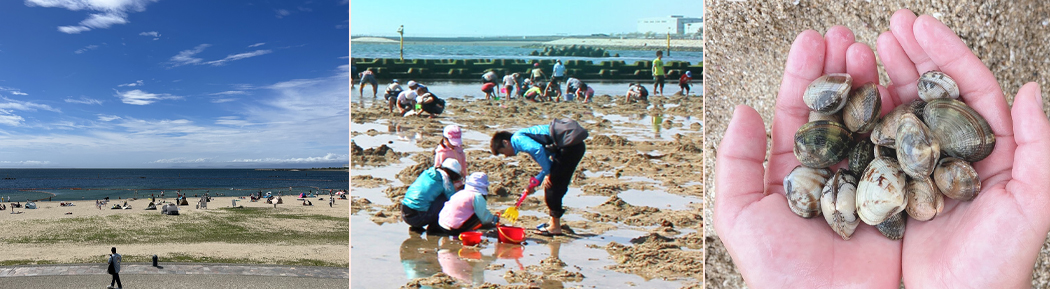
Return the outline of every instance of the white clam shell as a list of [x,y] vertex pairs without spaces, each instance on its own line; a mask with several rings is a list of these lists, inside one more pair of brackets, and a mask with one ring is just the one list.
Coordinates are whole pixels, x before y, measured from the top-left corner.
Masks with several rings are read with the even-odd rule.
[[824,186],[827,181],[832,175],[831,170],[824,168],[817,169],[805,167],[800,165],[796,167],[785,177],[783,182],[789,207],[794,213],[804,218],[810,218],[822,213],[819,200]]
[[905,193],[905,174],[896,160],[886,157],[879,157],[869,164],[858,183],[857,196],[858,215],[866,224],[875,225],[882,223],[893,215],[903,211],[907,205],[907,201]]
[[856,212],[856,187],[857,179],[849,170],[843,169],[839,169],[836,173],[827,183],[824,187],[820,201],[824,218],[836,233],[840,235],[844,240],[849,240],[860,222]]

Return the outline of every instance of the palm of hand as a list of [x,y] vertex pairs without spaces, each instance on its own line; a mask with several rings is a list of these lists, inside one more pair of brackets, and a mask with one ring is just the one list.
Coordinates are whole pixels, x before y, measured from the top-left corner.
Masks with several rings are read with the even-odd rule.
[[[782,179],[798,162],[791,151],[793,134],[807,119],[808,110],[801,100],[801,93],[809,82],[823,74],[845,72],[853,75],[855,84],[878,81],[873,54],[867,46],[853,43],[853,34],[843,27],[832,27],[823,39],[814,30],[801,33],[792,46],[777,104],[772,135],[773,148],[768,160],[768,171],[761,166],[766,145],[754,141],[765,137],[761,118],[750,108],[739,106],[718,153],[716,168],[717,191],[714,225],[746,281],[753,287],[897,287],[902,277],[907,286],[929,287],[974,286],[1025,286],[1031,280],[1031,268],[1050,226],[1050,216],[1038,211],[1050,204],[1047,197],[1028,193],[1050,188],[1050,171],[1044,167],[1050,154],[1050,126],[1040,108],[1041,104],[1036,85],[1026,86],[1018,95],[1014,114],[1026,116],[1012,119],[1001,90],[990,72],[948,27],[927,16],[917,19],[910,11],[901,10],[891,20],[892,33],[883,33],[878,42],[880,56],[892,81],[889,89],[878,87],[883,94],[883,115],[898,104],[917,99],[915,85],[919,72],[938,69],[956,78],[966,102],[986,118],[997,136],[997,145],[991,156],[975,165],[984,186],[975,201],[963,202],[945,199],[944,211],[930,222],[909,221],[903,242],[886,239],[871,226],[860,224],[850,241],[844,241],[830,229],[822,217],[803,220],[789,211],[783,192]],[[751,177],[765,174],[764,184],[754,182]],[[1013,136],[1015,121],[1025,130]]]
[[[958,79],[963,100],[988,120],[997,136],[996,148],[988,158],[974,164],[982,181],[982,190],[973,201],[965,202],[946,199],[944,210],[933,220],[925,222],[910,222],[905,236],[902,255],[904,283],[909,286],[942,288],[947,287],[1030,287],[1032,265],[1047,234],[1047,215],[1035,212],[1047,204],[1046,196],[1033,195],[1026,191],[1046,189],[1048,175],[1014,171],[1023,166],[1014,162],[1024,158],[1039,158],[1039,154],[1024,154],[1019,146],[1026,140],[1014,135],[1014,126],[1024,126],[1013,121],[1001,89],[991,73],[949,28],[929,16],[917,17],[908,11],[896,13],[891,21],[891,30],[879,38],[879,50],[893,83],[906,84],[890,90],[896,104],[918,99],[914,86],[918,71],[941,70]],[[1023,89],[1015,99],[1022,99]]]

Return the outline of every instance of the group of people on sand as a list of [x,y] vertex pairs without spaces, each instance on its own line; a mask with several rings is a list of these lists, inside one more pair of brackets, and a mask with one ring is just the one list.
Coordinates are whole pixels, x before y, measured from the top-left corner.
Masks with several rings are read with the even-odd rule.
[[[409,187],[401,203],[402,218],[410,227],[411,231],[456,234],[499,225],[501,213],[488,211],[486,200],[489,195],[489,178],[485,172],[469,172],[462,137],[462,129],[454,124],[444,127],[441,141],[434,150],[435,157],[434,166],[423,171]],[[576,168],[586,151],[584,140],[588,133],[578,122],[568,119],[555,119],[551,124],[528,127],[515,132],[499,131],[492,136],[489,146],[491,154],[510,157],[522,152],[528,153],[541,169],[538,174],[528,179],[524,195],[532,195],[538,187],[543,189],[550,217],[549,221],[536,226],[535,234],[548,236],[563,235],[560,218],[565,213],[562,202]]]
[[[557,102],[581,99],[583,103],[589,103],[595,93],[594,88],[574,75],[566,74],[567,69],[561,60],[556,60],[549,78],[538,62],[524,74],[516,72],[505,74],[501,79],[495,69],[486,70],[481,76],[482,82],[481,90],[485,95],[486,100],[500,100],[502,93],[507,99],[522,98],[535,102]],[[426,86],[414,81],[409,81],[405,90],[399,80],[395,79],[386,88],[384,95],[389,104],[389,111],[393,114],[396,107],[400,116],[414,115],[421,116],[426,112],[431,119],[445,110],[445,101],[432,93]],[[656,58],[652,61],[653,93],[662,96],[666,74],[661,51],[656,51]],[[378,84],[375,74],[370,68],[358,73],[352,64],[352,76],[359,76],[360,82],[359,94],[363,94],[364,86],[369,83],[373,89],[373,98],[377,98]],[[626,94],[625,102],[647,101],[650,91],[640,84],[630,83]],[[692,77],[691,71],[687,71],[679,77],[680,94],[686,95],[690,93]],[[561,83],[566,83],[566,91],[561,88]]]
[[445,101],[430,92],[426,86],[415,81],[410,80],[407,84],[408,90],[404,90],[398,80],[394,79],[391,84],[387,87],[384,95],[389,104],[389,110],[392,114],[396,107],[400,116],[415,115],[422,117],[424,113],[428,113],[430,118],[433,118],[444,111],[445,105]]

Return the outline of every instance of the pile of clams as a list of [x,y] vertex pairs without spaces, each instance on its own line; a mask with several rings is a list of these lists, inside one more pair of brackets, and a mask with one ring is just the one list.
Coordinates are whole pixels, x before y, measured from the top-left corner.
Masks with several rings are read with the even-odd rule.
[[[943,196],[962,201],[973,200],[981,189],[980,179],[971,164],[987,157],[995,147],[995,136],[984,118],[960,100],[958,85],[947,74],[937,71],[923,73],[918,82],[919,100],[899,106],[880,118],[882,99],[874,83],[852,86],[852,77],[847,74],[831,74],[820,77],[809,85],[803,96],[804,101],[811,110],[810,120],[797,131],[794,138],[794,154],[802,165],[794,168],[783,181],[789,208],[804,219],[822,214],[833,230],[848,241],[861,221],[874,226],[889,239],[898,240],[902,238],[908,217],[921,221],[932,220],[942,211],[944,202]],[[848,167],[836,170],[829,168],[848,159]]]

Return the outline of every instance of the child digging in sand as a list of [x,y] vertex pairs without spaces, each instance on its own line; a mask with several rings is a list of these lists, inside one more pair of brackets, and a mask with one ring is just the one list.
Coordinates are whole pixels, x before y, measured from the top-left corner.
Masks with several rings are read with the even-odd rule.
[[422,172],[410,186],[401,202],[402,219],[410,226],[410,230],[418,232],[424,231],[424,227],[434,227],[431,229],[437,229],[438,216],[445,202],[457,191],[453,183],[461,179],[461,167],[458,161],[452,157],[443,161],[440,167],[431,167]]
[[480,172],[474,172],[467,178],[465,188],[455,194],[446,202],[439,215],[439,224],[444,231],[453,235],[457,235],[463,232],[475,230],[484,226],[491,226],[497,224],[499,219],[498,216],[488,211],[486,204],[489,184],[487,174]]

